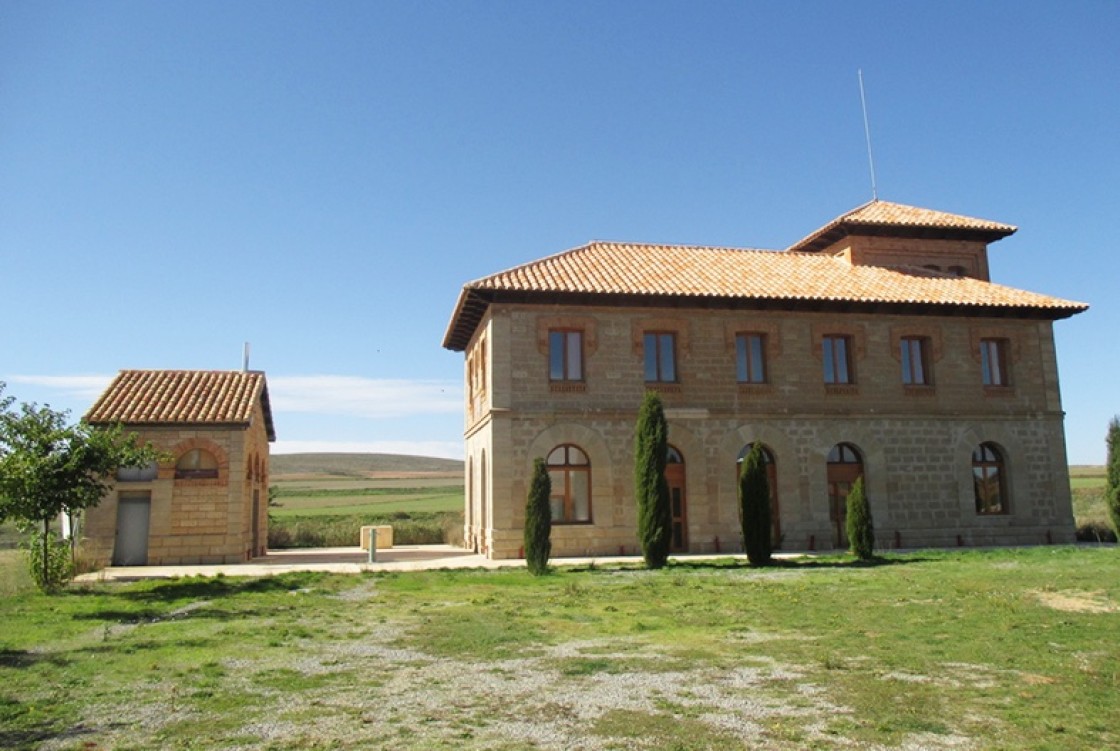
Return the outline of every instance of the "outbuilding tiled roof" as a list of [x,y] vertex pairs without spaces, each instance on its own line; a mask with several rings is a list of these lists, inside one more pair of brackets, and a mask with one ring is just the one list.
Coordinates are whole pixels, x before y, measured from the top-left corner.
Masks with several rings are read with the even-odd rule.
[[787,249],[792,252],[820,250],[840,237],[850,233],[882,231],[885,227],[894,230],[893,234],[903,232],[975,238],[989,243],[1018,231],[1015,226],[998,222],[880,200],[873,200],[835,219]]
[[127,425],[225,425],[246,426],[250,424],[254,407],[259,401],[262,405],[269,441],[276,440],[264,372],[257,371],[130,370],[122,370],[86,414],[87,421],[94,424],[121,423]]
[[670,245],[596,242],[465,284],[444,339],[445,348],[463,350],[490,300],[503,298],[542,299],[573,295],[714,299],[737,301],[944,306],[972,308],[978,314],[987,309],[1033,310],[1042,318],[1063,318],[1086,309],[1086,305],[965,277],[954,276],[920,268],[893,268],[853,265],[844,258],[807,253]]

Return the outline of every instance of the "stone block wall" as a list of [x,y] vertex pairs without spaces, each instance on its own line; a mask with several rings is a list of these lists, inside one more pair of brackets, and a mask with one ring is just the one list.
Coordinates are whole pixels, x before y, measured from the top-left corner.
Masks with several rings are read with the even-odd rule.
[[[121,493],[147,493],[150,497],[148,564],[156,565],[237,563],[265,552],[267,541],[267,513],[268,441],[261,412],[249,427],[158,427],[132,428],[142,441],[148,441],[172,457],[160,465],[155,480],[114,483],[99,506],[87,511],[82,534],[82,554],[99,565],[108,565],[112,560],[116,537],[118,502]],[[179,457],[193,448],[200,448],[212,454],[218,461],[218,476],[214,478],[175,478],[175,465]],[[254,536],[252,496],[254,489],[258,492],[259,503]]]
[[[554,525],[552,539],[555,556],[631,553],[638,549],[632,486],[633,429],[643,392],[642,334],[646,329],[677,332],[678,383],[654,386],[665,402],[672,444],[685,456],[689,549],[699,553],[740,547],[735,486],[736,460],[742,447],[758,439],[776,456],[783,548],[830,548],[833,538],[828,506],[827,455],[841,441],[855,446],[861,455],[881,547],[1026,544],[1072,541],[1073,530],[1056,359],[1050,321],[970,317],[798,312],[494,305],[485,323],[490,359],[489,409],[468,423],[468,539],[485,539],[484,549],[493,557],[514,557],[520,552],[525,498],[533,459],[566,442],[579,446],[591,457],[592,524]],[[982,441],[996,444],[1004,455],[1010,510],[1005,515],[979,516],[974,507],[971,453]],[[584,383],[559,388],[548,380],[547,330],[576,316],[585,332]],[[766,336],[768,381],[760,385],[737,384],[734,362],[736,332],[760,332]],[[820,338],[836,332],[851,337],[855,384],[836,388],[823,384]],[[933,378],[930,386],[906,386],[900,381],[899,340],[906,335],[928,338]],[[1006,339],[1012,383],[1006,387],[983,387],[978,342],[989,337]]]

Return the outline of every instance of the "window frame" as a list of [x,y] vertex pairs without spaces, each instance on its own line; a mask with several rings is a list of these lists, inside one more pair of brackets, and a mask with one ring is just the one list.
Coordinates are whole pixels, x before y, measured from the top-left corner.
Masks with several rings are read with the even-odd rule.
[[[586,525],[593,524],[593,511],[591,487],[591,463],[587,452],[576,444],[559,444],[548,453],[545,462],[551,483],[550,502],[551,523],[555,525]],[[583,475],[582,485],[586,490],[586,519],[576,519],[576,498],[574,494],[575,483],[572,478],[578,474]],[[562,511],[560,515],[556,515],[553,501],[559,497]],[[556,475],[561,475],[563,479],[563,488],[558,492]],[[553,463],[558,451],[563,451],[562,463]],[[574,462],[572,455],[573,451],[579,453]]]
[[[904,336],[899,339],[899,351],[901,366],[901,378],[903,386],[914,387],[927,387],[933,385],[932,370],[931,345],[929,337],[919,336]],[[918,372],[915,378],[915,364]]]
[[985,337],[980,339],[981,380],[984,387],[989,388],[1007,388],[1012,386],[1008,359],[1009,355],[1009,344],[1007,338]]
[[[643,370],[645,382],[649,384],[676,384],[680,382],[677,352],[677,331],[651,330],[643,332]],[[672,373],[664,373],[667,365]],[[654,358],[651,363],[651,350]]]
[[[549,379],[550,383],[585,383],[585,370],[586,352],[584,330],[575,328],[551,328],[548,332],[548,359]],[[573,339],[576,340],[576,351],[578,355],[578,360],[573,367],[571,360]],[[555,371],[555,367],[559,364],[560,372],[559,377]],[[559,354],[559,363],[555,362],[557,354]]]
[[[176,459],[174,478],[178,480],[218,479],[220,474],[220,464],[216,455],[205,448],[197,447],[187,450]],[[183,466],[184,462],[192,455],[197,457],[196,466]],[[210,463],[203,461],[207,456],[213,463],[213,467],[201,465]]]
[[[1009,515],[1010,509],[1007,481],[1007,465],[1004,453],[996,444],[989,442],[982,442],[973,449],[971,460],[971,467],[976,515],[985,517]],[[991,503],[990,495],[986,500],[981,490],[982,486],[995,480],[996,504]]]
[[764,332],[750,331],[742,331],[735,334],[735,355],[737,383],[743,385],[766,385],[769,381],[769,368],[767,360],[767,336]]
[[[851,386],[857,383],[852,355],[853,337],[847,334],[823,334],[821,340],[822,374],[825,386]],[[843,366],[843,374],[839,372],[839,366]],[[842,352],[837,353],[838,344],[843,346],[839,347]]]

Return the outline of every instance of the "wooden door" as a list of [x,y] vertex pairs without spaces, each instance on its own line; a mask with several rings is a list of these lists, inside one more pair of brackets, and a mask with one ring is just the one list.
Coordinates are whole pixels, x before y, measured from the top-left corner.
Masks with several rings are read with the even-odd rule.
[[672,521],[671,532],[670,551],[677,553],[687,552],[689,548],[687,530],[687,498],[685,482],[685,466],[682,455],[675,449],[670,446],[665,475],[669,490],[670,508]]
[[846,500],[853,484],[863,473],[862,459],[858,451],[850,444],[837,444],[829,454],[827,470],[830,516],[833,534],[833,548],[847,548],[849,543],[846,531]]

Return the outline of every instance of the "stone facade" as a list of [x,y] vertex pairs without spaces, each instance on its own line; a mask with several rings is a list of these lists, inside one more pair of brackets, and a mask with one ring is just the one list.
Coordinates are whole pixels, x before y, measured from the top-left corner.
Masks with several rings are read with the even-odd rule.
[[[690,301],[594,296],[566,299],[540,295],[504,300],[496,293],[480,315],[466,347],[466,489],[465,538],[470,546],[496,559],[521,556],[524,509],[533,460],[567,444],[579,448],[589,460],[590,521],[553,524],[553,556],[633,554],[639,552],[633,484],[633,432],[645,389],[661,393],[669,425],[669,441],[683,463],[680,552],[741,551],[737,503],[737,460],[748,446],[760,440],[772,456],[778,522],[775,543],[786,551],[844,547],[843,525],[830,501],[829,453],[842,443],[858,454],[874,518],[879,548],[1072,542],[1074,533],[1052,320],[1058,316],[946,306],[881,306],[826,304],[770,309],[753,301]],[[973,285],[987,280],[986,243],[938,238],[848,237],[827,247],[827,252],[853,264],[938,266]],[[581,378],[570,381],[550,379],[550,331],[578,331],[581,337]],[[673,382],[651,383],[645,377],[643,336],[650,331],[673,334],[676,372]],[[1000,513],[980,513],[973,452],[983,445],[999,453]],[[767,372],[764,383],[740,383],[736,368],[736,334],[762,334]],[[822,339],[841,334],[849,343],[853,384],[826,385],[822,376]],[[900,351],[904,337],[923,340],[927,384],[904,385]],[[1005,385],[984,385],[981,345],[987,339],[1001,342],[1007,377]]]

